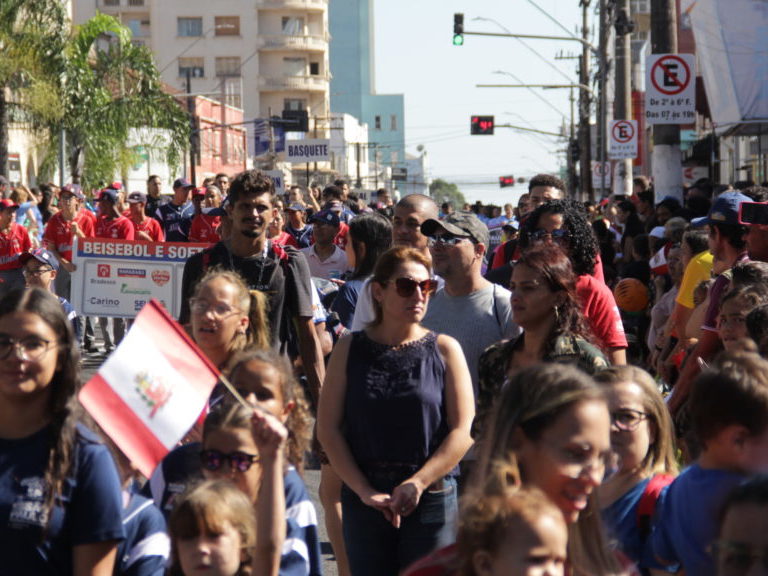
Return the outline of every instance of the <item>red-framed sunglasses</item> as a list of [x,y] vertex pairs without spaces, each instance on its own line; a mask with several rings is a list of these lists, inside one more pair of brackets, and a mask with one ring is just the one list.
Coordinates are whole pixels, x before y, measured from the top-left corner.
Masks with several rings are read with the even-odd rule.
[[410,278],[405,277],[401,277],[394,280],[396,291],[399,296],[405,298],[412,297],[418,287],[424,296],[428,296],[432,294],[436,291],[438,285],[436,280],[432,279],[429,279],[418,282]]

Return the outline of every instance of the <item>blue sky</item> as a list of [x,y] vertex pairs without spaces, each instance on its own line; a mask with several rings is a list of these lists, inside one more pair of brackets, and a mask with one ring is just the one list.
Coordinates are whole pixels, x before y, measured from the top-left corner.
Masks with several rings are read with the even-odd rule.
[[[582,47],[578,42],[531,40],[523,41],[543,56],[549,65],[515,39],[466,36],[464,46],[452,46],[453,13],[464,12],[466,31],[503,32],[501,25],[513,33],[565,36],[566,32],[539,10],[536,5],[575,35],[582,17],[578,0],[384,0],[376,0],[375,10],[376,62],[376,89],[378,93],[403,93],[405,97],[406,147],[413,154],[420,143],[427,149],[431,166],[431,176],[457,183],[467,199],[494,202],[508,201],[524,191],[522,185],[502,192],[498,187],[498,177],[509,174],[528,177],[538,172],[558,170],[558,151],[565,147],[564,140],[546,136],[534,136],[510,129],[497,129],[495,136],[469,136],[469,121],[472,114],[495,115],[497,124],[508,123],[558,133],[564,120],[570,122],[569,90],[536,90],[536,95],[524,88],[475,88],[476,84],[518,83],[514,78],[493,72],[505,71],[530,84],[559,84],[577,82],[576,60],[556,60],[557,55],[576,56]],[[495,23],[474,18],[495,19]]]

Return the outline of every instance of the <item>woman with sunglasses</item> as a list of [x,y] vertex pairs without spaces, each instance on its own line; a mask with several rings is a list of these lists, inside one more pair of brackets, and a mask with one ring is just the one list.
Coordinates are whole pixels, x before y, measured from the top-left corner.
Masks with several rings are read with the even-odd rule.
[[646,548],[646,540],[649,535],[653,509],[662,488],[670,483],[678,471],[675,453],[673,429],[669,412],[653,378],[642,369],[632,366],[620,366],[609,368],[597,374],[595,379],[604,389],[608,397],[611,420],[611,442],[617,469],[598,489],[598,496],[604,520],[625,555],[635,562],[643,574],[666,573]]
[[582,203],[563,200],[552,200],[538,207],[523,224],[520,237],[520,246],[522,252],[537,244],[555,244],[565,251],[571,261],[576,277],[576,290],[581,310],[598,345],[608,357],[612,364],[626,364],[627,341],[620,315],[612,292],[605,283],[602,266],[599,260],[599,247],[593,230],[588,221]]
[[57,298],[49,292],[38,288],[11,291],[0,300],[0,549],[3,559],[1,572],[11,574],[56,574],[82,576],[112,576],[118,543],[123,538],[121,486],[116,467],[107,447],[102,444],[96,435],[78,422],[76,393],[79,386],[78,348],[71,326]]
[[559,247],[548,244],[538,244],[525,251],[515,265],[510,284],[513,320],[523,329],[523,334],[515,338],[502,341],[489,347],[479,359],[478,412],[474,427],[479,431],[505,381],[514,373],[524,368],[546,362],[571,363],[591,374],[609,365],[606,358],[589,340],[591,336],[580,310],[575,291],[576,278],[569,259]]
[[371,292],[375,302],[376,318],[366,329],[341,339],[332,355],[319,404],[318,435],[333,468],[343,481],[342,500],[344,538],[352,575],[387,576],[399,573],[407,565],[431,551],[438,544],[438,535],[455,514],[457,465],[471,444],[469,430],[475,410],[469,373],[460,346],[451,338],[428,331],[420,325],[436,283],[430,276],[430,263],[419,251],[399,246],[388,251],[378,260],[371,283]]

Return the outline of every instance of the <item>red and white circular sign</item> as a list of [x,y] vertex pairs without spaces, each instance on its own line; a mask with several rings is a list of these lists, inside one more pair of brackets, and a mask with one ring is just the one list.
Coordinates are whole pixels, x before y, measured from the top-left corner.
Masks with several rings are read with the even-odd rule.
[[614,141],[618,143],[623,144],[631,142],[635,134],[635,129],[631,121],[623,120],[615,122],[612,128],[612,136]]
[[658,59],[652,67],[650,76],[653,87],[661,93],[669,96],[673,96],[682,93],[688,86],[692,77],[691,71],[684,59],[674,54],[668,54],[662,58]]

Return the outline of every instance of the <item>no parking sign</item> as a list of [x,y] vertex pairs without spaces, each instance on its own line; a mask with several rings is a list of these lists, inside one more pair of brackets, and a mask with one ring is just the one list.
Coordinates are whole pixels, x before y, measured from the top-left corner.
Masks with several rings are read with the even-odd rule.
[[629,158],[632,159],[637,157],[638,141],[638,132],[637,121],[621,119],[612,121],[610,127],[609,154],[609,158],[616,160]]
[[650,124],[689,124],[695,120],[695,57],[690,54],[656,54],[649,57],[646,64],[647,75],[646,82],[646,122]]

